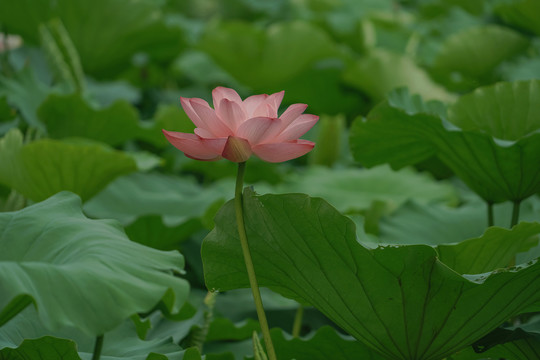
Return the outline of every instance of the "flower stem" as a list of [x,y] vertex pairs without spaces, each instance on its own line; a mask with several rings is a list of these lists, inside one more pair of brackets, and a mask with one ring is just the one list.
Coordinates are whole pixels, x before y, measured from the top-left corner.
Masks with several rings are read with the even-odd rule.
[[521,201],[514,201],[513,204],[512,216],[511,223],[511,228],[515,226],[519,221],[520,205]]
[[[519,220],[520,206],[521,202],[522,201],[518,200],[513,202],[512,217],[510,227],[511,228],[518,224]],[[514,256],[511,260],[508,266],[511,267],[515,266],[516,262],[516,256]]]
[[99,360],[101,355],[102,348],[104,339],[104,335],[103,334],[97,336],[95,341],[94,350],[92,358],[92,360]]
[[241,161],[238,165],[238,169],[235,192],[235,209],[238,231],[250,284],[260,325],[269,359],[270,360],[277,360],[271,338],[266,317],[263,306],[258,284],[256,277],[247,239],[244,221],[243,206],[243,197],[242,193],[243,187],[243,181],[246,163]]
[[292,332],[292,336],[296,338],[300,336],[301,329],[304,310],[304,307],[300,304],[296,312],[294,320]]

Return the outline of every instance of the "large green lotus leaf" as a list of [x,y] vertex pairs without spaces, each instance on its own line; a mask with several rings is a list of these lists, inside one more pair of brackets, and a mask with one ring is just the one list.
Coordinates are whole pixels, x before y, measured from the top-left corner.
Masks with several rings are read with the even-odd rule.
[[228,181],[218,182],[208,187],[201,187],[193,178],[173,176],[155,173],[142,173],[138,172],[118,178],[110,184],[101,192],[85,204],[85,212],[89,215],[96,218],[111,218],[119,220],[123,225],[130,225],[138,218],[143,216],[158,215],[163,219],[164,225],[171,226],[176,226],[194,218],[201,217],[210,205],[217,201],[223,201],[233,196],[234,184]]
[[91,220],[82,215],[80,199],[76,195],[66,192],[61,192],[53,197],[19,211],[0,214],[0,226],[3,230],[0,237],[0,243],[5,250],[0,257],[1,290],[0,294],[1,322],[6,320],[6,312],[22,300],[32,300],[38,310],[40,320],[48,329],[58,329],[64,327],[75,327],[90,335],[102,334],[119,325],[122,321],[135,313],[149,311],[163,299],[167,309],[176,313],[186,299],[189,286],[186,281],[174,275],[182,272],[183,257],[176,252],[162,252],[131,242],[117,223],[103,220]]
[[529,81],[503,82],[490,87],[481,88],[461,97],[452,105],[448,109],[448,120],[464,131],[478,132],[485,133],[497,139],[516,141],[535,133],[540,133],[540,80],[533,80]]
[[207,28],[201,40],[200,47],[213,57],[217,63],[242,83],[249,86],[259,88],[274,88],[310,67],[318,60],[337,56],[337,49],[331,39],[322,29],[303,21],[276,23],[265,29],[246,23],[238,22],[221,23]]
[[138,123],[138,114],[135,108],[125,101],[118,101],[114,103],[109,107],[99,110],[94,109],[88,104],[85,101],[80,94],[72,94],[64,96],[54,95],[48,97],[42,104],[38,110],[38,116],[47,128],[47,133],[51,138],[82,137],[103,142],[113,146],[119,145],[135,137],[139,130]]
[[448,37],[439,51],[434,61],[433,70],[446,78],[450,83],[459,76],[459,82],[468,82],[469,87],[479,86],[478,82],[487,83],[492,80],[494,70],[501,63],[524,51],[529,43],[526,37],[511,29],[493,25],[469,28]]
[[394,170],[419,163],[437,154],[437,148],[427,139],[432,137],[432,133],[442,132],[443,130],[439,120],[433,115],[420,113],[411,115],[400,109],[391,106],[387,101],[372,109],[367,119],[358,117],[353,123],[350,132],[350,145],[353,157],[363,165],[369,167],[387,163],[391,165]]
[[116,177],[136,170],[136,163],[132,157],[124,153],[112,149],[100,144],[72,143],[49,139],[39,140],[23,145],[22,133],[14,128],[0,140],[0,181],[16,190],[26,197],[34,201],[40,201],[60,191],[67,190],[77,193],[85,201],[92,197]]
[[[352,124],[350,134],[350,147],[355,160],[359,161],[364,165],[370,167],[384,163],[388,163],[394,168],[401,168],[405,166],[413,165],[431,158],[436,155],[436,148],[428,142],[424,141],[424,137],[429,137],[434,130],[432,128],[438,129],[438,125],[434,124],[432,118],[441,116],[447,112],[444,104],[438,101],[424,102],[420,95],[411,95],[407,89],[398,89],[390,93],[386,102],[373,109],[367,118],[357,118]],[[401,109],[409,117],[401,121],[394,121],[394,113],[388,116],[385,111],[381,116],[377,111],[383,108]],[[386,122],[392,121],[392,128],[388,128]],[[427,128],[424,132],[420,132],[423,128]]]
[[457,195],[453,187],[448,184],[436,182],[427,175],[418,173],[409,167],[398,171],[393,171],[389,166],[380,166],[370,169],[331,169],[323,167],[312,167],[301,175],[291,175],[285,184],[277,188],[278,192],[286,193],[300,192],[322,197],[342,212],[351,212],[368,210],[375,201],[384,203],[389,211],[394,210],[409,200],[414,199],[421,203],[440,202],[457,203]]
[[[42,1],[37,6],[33,0],[20,0],[22,1],[0,3],[0,21],[8,32],[21,34],[27,42],[38,43],[38,25],[54,18],[59,18],[65,26],[80,56],[83,67],[86,72],[98,77],[115,75],[129,65],[133,55],[138,52],[144,52],[154,59],[172,59],[183,46],[182,32],[179,28],[166,25],[158,2],[146,0],[141,1],[133,0],[85,0],[73,2],[69,0],[49,1]],[[83,24],[79,19],[85,19]]]
[[375,49],[365,56],[350,65],[343,73],[344,81],[368,94],[375,102],[382,100],[388,93],[397,88],[404,87],[408,87],[412,93],[419,94],[426,99],[446,101],[450,101],[454,100],[455,96],[433,81],[429,76],[426,71],[421,68],[411,59],[403,55],[394,53],[380,49]]
[[460,274],[476,274],[485,273],[500,268],[505,268],[514,260],[517,253],[526,251],[538,244],[538,234],[540,234],[540,223],[533,223],[521,222],[511,230],[497,227],[491,227],[480,237],[463,241],[458,246],[446,244],[442,244],[437,247],[437,251],[439,255],[439,260]]
[[[439,260],[435,249],[424,245],[382,247],[370,251],[358,242],[353,222],[321,199],[300,194],[256,196],[249,189],[244,192],[244,203],[246,228],[259,283],[285,295],[313,305],[346,331],[390,359],[439,360],[480,338],[512,316],[537,303],[540,298],[540,263],[536,262],[511,269],[503,269],[479,276],[461,276]],[[229,201],[216,217],[216,227],[204,241],[202,249],[206,283],[209,289],[224,290],[249,286],[235,225],[234,204]],[[476,256],[459,252],[465,256]]]
[[[42,325],[34,308],[28,308],[0,329],[0,352],[20,352],[24,350],[31,344],[36,344],[32,350],[38,349],[43,352],[47,350],[56,349],[61,353],[60,349],[70,349],[69,356],[64,359],[90,360],[94,349],[95,337],[85,334],[79,330],[71,328],[51,332]],[[174,343],[172,338],[168,337],[150,340],[142,340],[137,337],[135,326],[129,318],[119,326],[105,334],[101,356],[102,360],[145,360],[150,353],[164,354],[171,360],[182,359],[180,346]],[[60,359],[53,356],[43,359]],[[17,348],[11,351],[10,348]],[[28,357],[33,359],[38,357]]]
[[536,15],[540,13],[540,3],[536,0],[523,0],[519,1],[508,1],[500,2],[500,5],[495,8],[496,14],[508,23],[533,32],[540,37],[540,24]]
[[[494,203],[510,200],[517,201],[522,200],[540,191],[540,169],[537,165],[540,161],[540,133],[536,131],[511,142],[496,139],[484,131],[472,127],[466,119],[462,121],[472,129],[464,132],[441,119],[440,115],[418,109],[405,109],[402,104],[386,101],[372,110],[367,119],[357,119],[352,125],[350,142],[354,158],[368,167],[388,162],[394,169],[417,163],[435,155],[458,175],[465,183],[485,200]],[[527,129],[515,128],[513,134],[523,134],[534,126],[519,118],[507,118],[503,116],[518,115],[533,119],[528,115],[538,112],[534,109],[540,102],[537,81],[495,84],[495,92],[491,86],[480,89],[458,101],[448,112],[455,123],[464,118],[462,114],[475,113],[486,117],[486,120],[474,120],[480,124],[491,124],[491,119],[503,118],[509,123],[520,124]],[[493,95],[501,92],[513,96],[502,100]],[[529,111],[516,110],[515,107],[524,103],[528,104]],[[517,95],[526,96],[530,101],[513,100]],[[487,103],[499,105],[486,109]],[[474,104],[479,109],[473,108],[466,104]],[[494,114],[501,114],[496,118]]]
[[72,340],[55,338],[51,336],[45,336],[35,339],[26,339],[17,347],[6,347],[0,350],[0,358],[4,360],[44,359],[67,360],[81,360],[77,352],[77,345]]

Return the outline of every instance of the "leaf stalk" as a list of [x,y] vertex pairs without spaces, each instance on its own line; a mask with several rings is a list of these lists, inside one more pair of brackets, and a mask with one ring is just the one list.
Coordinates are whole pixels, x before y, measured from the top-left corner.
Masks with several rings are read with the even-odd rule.
[[104,336],[103,334],[97,336],[95,342],[93,356],[92,355],[92,360],[99,360],[101,355],[102,348],[103,346]]

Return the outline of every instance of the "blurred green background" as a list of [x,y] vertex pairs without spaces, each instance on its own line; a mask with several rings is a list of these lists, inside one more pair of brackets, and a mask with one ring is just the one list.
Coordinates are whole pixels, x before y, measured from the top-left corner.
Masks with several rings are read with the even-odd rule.
[[[451,178],[454,173],[434,157],[414,165],[426,174],[408,168],[397,172],[385,166],[367,170],[349,148],[349,127],[388,97],[404,109],[414,109],[422,100],[408,96],[413,93],[434,104],[430,112],[445,113],[447,105],[476,88],[502,81],[540,79],[540,0],[151,0],[0,0],[0,141],[0,208],[5,211],[17,210],[67,189],[82,197],[84,213],[93,218],[112,218],[120,221],[131,240],[162,250],[179,249],[186,258],[187,278],[193,288],[189,321],[179,328],[157,326],[155,337],[171,336],[188,344],[190,327],[202,323],[205,291],[199,244],[213,226],[213,216],[225,201],[232,198],[235,164],[225,161],[206,163],[188,159],[165,140],[160,129],[188,132],[194,127],[181,108],[179,96],[210,99],[213,87],[234,87],[242,96],[286,90],[282,109],[293,103],[308,103],[307,113],[320,115],[320,122],[304,137],[317,142],[315,150],[307,156],[282,164],[268,164],[251,158],[247,171],[247,182],[256,184],[257,192],[302,192],[322,197],[357,223],[359,235],[377,242],[393,243],[403,238],[416,243],[453,242],[480,235],[486,228],[485,204],[459,182],[435,181]],[[231,292],[220,297],[215,310],[229,319],[218,319],[207,352],[241,352],[251,348],[250,334],[258,325],[249,322],[238,326],[231,323],[255,316],[252,308],[233,305],[249,303],[249,293]],[[272,324],[289,330],[297,304],[269,292],[265,294]],[[312,308],[305,315],[304,333],[330,322]],[[538,219],[538,196],[523,204],[522,220]],[[511,209],[505,205],[494,209],[500,223],[507,227]],[[240,346],[220,336],[237,330]],[[441,235],[440,226],[450,230]]]

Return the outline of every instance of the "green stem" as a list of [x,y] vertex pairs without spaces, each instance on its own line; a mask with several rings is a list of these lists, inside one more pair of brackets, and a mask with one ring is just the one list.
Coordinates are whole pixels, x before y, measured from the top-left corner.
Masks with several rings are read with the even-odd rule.
[[487,206],[488,223],[488,227],[490,227],[494,226],[494,220],[493,203],[488,201]]
[[203,347],[206,341],[211,324],[214,318],[214,309],[217,295],[220,293],[214,292],[209,291],[204,299],[204,303],[208,309],[204,312],[203,319],[203,323],[201,327],[194,328],[190,333],[187,339],[182,342],[187,344],[186,348],[187,347],[196,347],[202,355],[203,351]]
[[304,308],[302,305],[299,305],[294,320],[292,332],[292,336],[296,338],[300,336],[301,329],[303,316]]
[[104,335],[99,335],[96,337],[94,349],[92,360],[99,360],[101,355],[101,352],[103,344],[104,339]]
[[245,229],[243,210],[243,197],[242,193],[243,187],[243,181],[246,162],[242,162],[238,164],[238,169],[235,192],[235,208],[238,231],[243,253],[249,280],[256,308],[257,313],[268,355],[270,360],[277,360],[272,342],[264,309],[254,269],[252,258],[250,252]]
[[519,221],[520,205],[521,201],[518,200],[513,202],[512,218],[510,228],[514,227]]
[[[510,228],[513,228],[519,221],[520,203],[522,202],[519,200],[513,202],[512,216]],[[511,267],[515,266],[516,262],[516,257],[514,256],[511,260],[508,266]]]

